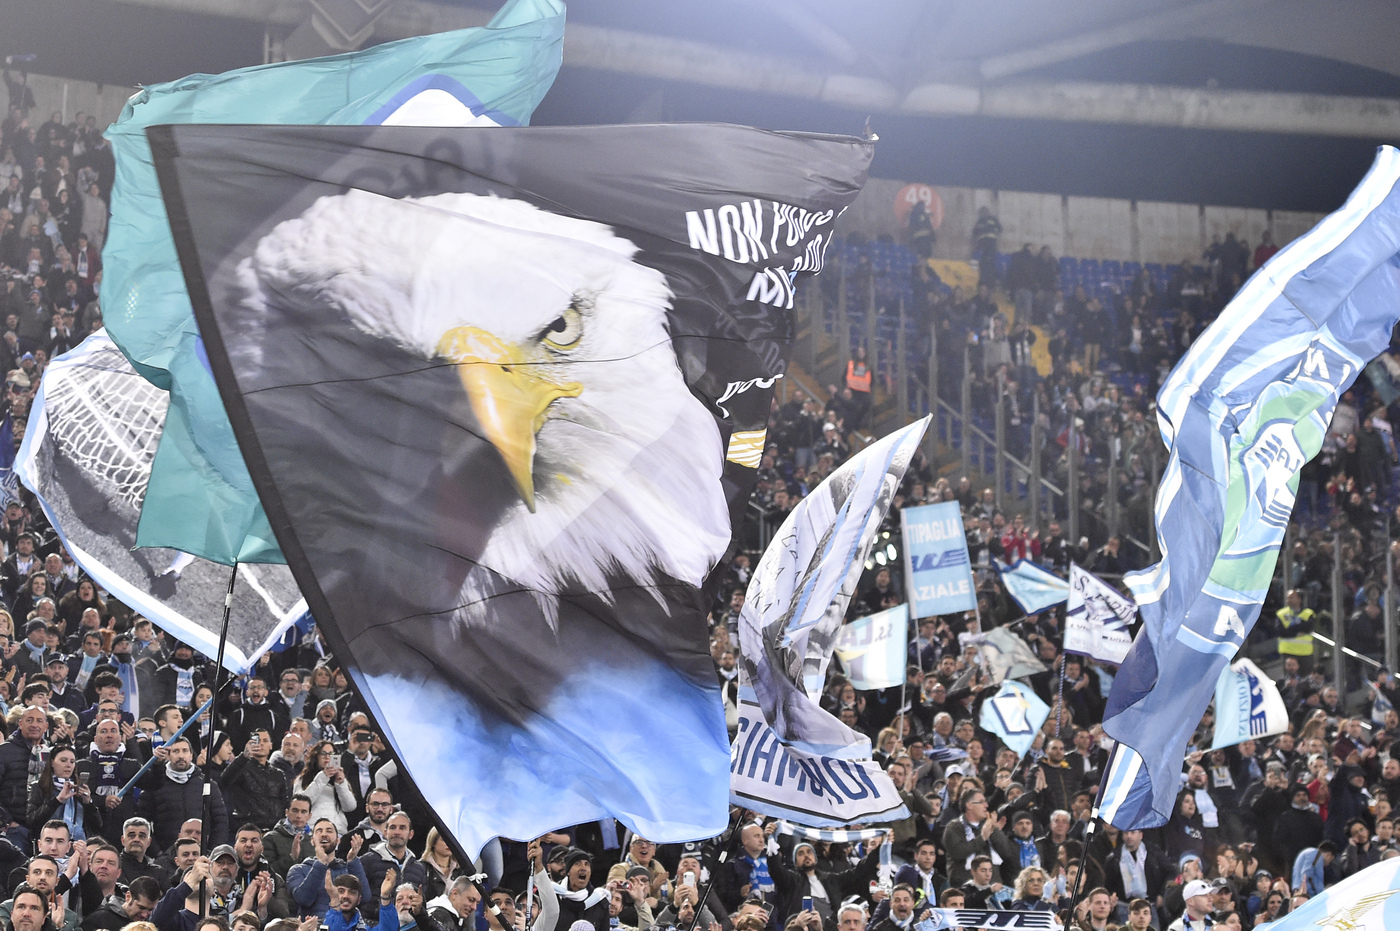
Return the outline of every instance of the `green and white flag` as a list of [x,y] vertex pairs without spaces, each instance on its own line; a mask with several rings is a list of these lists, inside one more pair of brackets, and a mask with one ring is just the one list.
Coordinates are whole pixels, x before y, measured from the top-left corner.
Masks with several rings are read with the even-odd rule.
[[467,125],[506,126],[525,125],[555,77],[562,60],[563,0],[509,0],[487,26],[403,40],[344,55],[254,67],[216,75],[197,75],[143,89],[129,100],[119,120],[106,131],[116,156],[116,177],[100,297],[108,333],[142,376],[171,394],[168,414],[151,473],[138,528],[136,546],[172,548],[216,562],[285,563],[255,491],[214,382],[177,259],[146,136],[147,126],[176,123]]

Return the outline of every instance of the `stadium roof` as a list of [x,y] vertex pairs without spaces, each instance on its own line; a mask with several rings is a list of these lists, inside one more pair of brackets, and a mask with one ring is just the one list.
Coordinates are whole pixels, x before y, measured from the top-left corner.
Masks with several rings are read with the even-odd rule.
[[[1061,0],[576,0],[570,6],[564,70],[536,122],[593,122],[663,119],[722,119],[793,128],[858,131],[869,114],[883,140],[876,172],[942,183],[1307,209],[1334,207],[1369,163],[1375,143],[1400,139],[1400,5],[1388,0]],[[113,83],[145,83],[259,62],[266,51],[299,57],[329,50],[325,37],[372,42],[484,22],[497,4],[438,4],[417,0],[165,0],[9,0],[0,14],[0,51],[38,53],[36,70]]]

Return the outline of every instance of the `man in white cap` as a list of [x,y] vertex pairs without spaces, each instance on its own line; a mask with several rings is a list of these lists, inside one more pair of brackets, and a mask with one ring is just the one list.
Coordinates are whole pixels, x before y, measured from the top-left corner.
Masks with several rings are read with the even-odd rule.
[[1214,925],[1209,913],[1212,906],[1211,885],[1204,880],[1196,879],[1187,883],[1183,890],[1183,898],[1186,906],[1184,914],[1169,926],[1167,931],[1205,931]]

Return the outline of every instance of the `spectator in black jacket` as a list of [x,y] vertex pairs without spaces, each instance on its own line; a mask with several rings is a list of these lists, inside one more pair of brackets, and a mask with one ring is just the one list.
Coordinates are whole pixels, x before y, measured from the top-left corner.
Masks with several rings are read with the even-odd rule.
[[156,882],[149,877],[141,876],[135,878],[124,891],[120,900],[114,897],[106,902],[96,911],[85,917],[82,922],[82,931],[117,931],[131,923],[147,921],[162,893]]
[[[0,805],[7,814],[11,825],[20,828],[27,812],[29,791],[28,784],[31,761],[41,746],[43,738],[49,727],[49,718],[42,707],[30,707],[23,712],[13,733],[0,747]],[[27,837],[27,828],[21,836]]]
[[257,730],[267,730],[275,742],[280,742],[282,735],[286,733],[290,723],[278,706],[268,702],[268,686],[262,677],[254,674],[248,681],[243,701],[228,715],[226,729],[232,742],[235,753],[242,752],[247,742]]
[[152,841],[152,827],[149,821],[141,817],[135,817],[128,820],[122,827],[122,852],[119,859],[122,879],[129,883],[137,876],[147,876],[155,880],[163,891],[168,890],[172,878],[168,872],[149,856],[148,852]]
[[1324,828],[1321,817],[1312,808],[1307,787],[1303,785],[1295,785],[1291,792],[1291,808],[1278,816],[1273,826],[1272,837],[1274,853],[1287,867],[1287,875],[1291,875],[1292,868],[1298,854],[1304,849],[1317,846],[1323,840]]
[[282,770],[269,763],[273,740],[267,729],[258,729],[250,735],[242,753],[227,765],[220,780],[234,821],[239,823],[250,822],[256,824],[263,831],[271,830],[281,818],[290,800],[290,785]]
[[812,910],[819,915],[826,931],[836,931],[836,913],[845,897],[855,892],[865,892],[877,875],[879,840],[868,844],[868,852],[860,863],[846,870],[830,872],[818,871],[815,847],[810,843],[800,842],[792,849],[791,856],[795,869],[789,870],[775,856],[768,861],[778,899],[777,913],[784,922],[801,913],[804,899],[811,898]]
[[408,848],[408,842],[413,836],[410,817],[402,812],[395,812],[385,823],[383,829],[383,840],[369,847],[368,851],[361,855],[360,861],[372,888],[379,887],[390,868],[395,869],[400,883],[411,883],[421,889],[426,882],[426,869]]
[[[181,826],[186,820],[203,818],[203,791],[205,776],[193,761],[193,752],[188,738],[183,736],[155,750],[155,754],[165,764],[156,763],[141,781],[142,794],[138,802],[138,813],[154,822],[154,839],[161,848],[167,847],[178,835]],[[228,815],[219,786],[211,785],[211,823],[205,827],[206,836],[220,841],[228,837]]]
[[1104,885],[1122,904],[1136,898],[1143,898],[1156,902],[1173,872],[1172,865],[1163,852],[1144,841],[1142,830],[1123,831],[1119,846],[1106,859],[1104,869]]

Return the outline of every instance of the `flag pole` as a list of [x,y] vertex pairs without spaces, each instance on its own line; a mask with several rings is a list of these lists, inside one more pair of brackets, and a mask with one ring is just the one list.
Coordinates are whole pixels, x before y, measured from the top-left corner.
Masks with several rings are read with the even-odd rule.
[[745,822],[743,809],[739,809],[735,814],[726,839],[710,872],[710,876],[697,901],[691,921],[685,931],[695,931],[707,900],[721,870],[737,848]]
[[[206,742],[205,770],[202,797],[202,823],[201,832],[203,853],[206,857],[212,850],[211,810],[212,806],[212,780],[209,769],[213,762],[214,742],[217,720],[217,705],[221,691],[227,680],[223,666],[230,621],[231,610],[239,562],[235,561],[231,569],[224,605],[220,637],[218,644],[215,674],[215,685],[211,699],[210,718],[210,727]],[[207,914],[208,900],[208,879],[200,882],[200,916]]]

